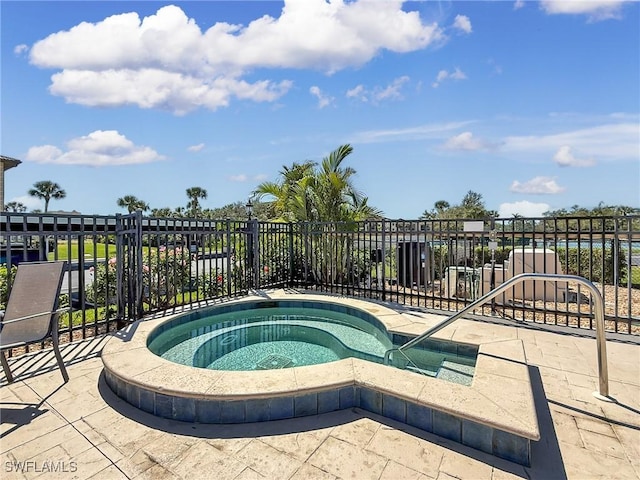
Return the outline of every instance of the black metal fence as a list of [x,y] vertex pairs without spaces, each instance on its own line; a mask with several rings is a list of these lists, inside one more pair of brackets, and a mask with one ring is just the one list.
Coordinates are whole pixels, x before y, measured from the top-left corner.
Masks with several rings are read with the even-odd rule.
[[[516,274],[526,272],[575,274],[589,279],[600,289],[605,303],[608,331],[640,334],[640,217],[513,218],[480,221],[448,220],[392,220],[344,223],[296,223],[143,217],[140,211],[130,215],[101,216],[4,213],[0,214],[0,307],[6,300],[14,271],[19,262],[47,259],[68,261],[62,300],[73,310],[61,318],[61,339],[73,340],[111,331],[147,314],[186,304],[245,294],[252,289],[295,288],[376,299],[441,312],[456,311]],[[498,315],[526,321],[593,329],[591,299],[578,286],[531,282],[517,287],[476,313]]]

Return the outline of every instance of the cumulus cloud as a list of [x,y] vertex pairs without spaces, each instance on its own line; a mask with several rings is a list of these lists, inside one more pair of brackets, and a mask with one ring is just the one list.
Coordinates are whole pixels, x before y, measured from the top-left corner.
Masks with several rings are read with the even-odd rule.
[[481,139],[475,138],[472,133],[467,131],[459,134],[448,139],[441,148],[448,150],[459,150],[470,151],[487,150],[493,148],[493,145]]
[[514,180],[510,187],[510,191],[515,193],[532,194],[557,194],[561,193],[566,189],[557,184],[554,178],[542,176],[539,176],[522,183],[516,180]]
[[542,0],[540,6],[548,14],[587,15],[590,21],[597,21],[616,18],[619,18],[622,6],[626,0],[574,0],[570,1],[566,0]]
[[456,67],[454,71],[450,72],[446,70],[440,70],[437,75],[436,80],[432,83],[432,87],[435,88],[439,87],[442,82],[446,80],[462,80],[467,79],[466,74]]
[[523,217],[541,217],[543,214],[551,209],[550,205],[545,203],[535,203],[527,201],[521,201],[517,202],[500,204],[498,211],[499,218],[509,218],[515,215],[519,215]]
[[376,86],[371,89],[366,88],[362,85],[358,85],[346,92],[346,97],[357,99],[363,102],[371,102],[375,104],[387,100],[399,100],[403,99],[402,90],[403,86],[410,81],[410,77],[406,76],[402,76],[395,79],[389,84],[385,86]]
[[559,148],[553,158],[556,164],[562,167],[589,167],[595,165],[595,161],[591,159],[579,159],[574,156],[572,152],[570,147],[565,145]]
[[25,160],[40,163],[74,165],[86,165],[95,167],[149,163],[165,159],[151,148],[144,146],[138,146],[117,131],[113,130],[104,131],[98,130],[87,135],[70,140],[65,151],[53,145],[34,146],[28,149]]
[[419,13],[403,11],[401,0],[379,2],[364,0],[350,2],[315,0],[285,0],[280,16],[276,18],[265,15],[244,26],[219,22],[204,31],[176,5],[162,7],[153,15],[141,18],[134,12],[111,16],[97,23],[82,22],[68,30],[55,33],[34,44],[30,51],[30,62],[39,67],[60,70],[52,76],[50,92],[74,103],[92,106],[136,105],[142,108],[165,108],[180,115],[201,107],[213,110],[228,105],[233,98],[262,102],[272,102],[285,95],[292,85],[290,81],[273,82],[269,80],[245,81],[243,76],[260,68],[308,68],[330,73],[346,68],[363,65],[384,50],[400,53],[416,51],[447,39],[439,25],[423,23]]
[[198,152],[202,150],[205,146],[205,144],[203,143],[199,143],[201,144],[193,145],[188,147],[187,150],[191,152]]
[[456,15],[454,22],[453,27],[469,35],[472,31],[472,26],[470,20],[467,16],[463,15]]
[[335,99],[332,97],[322,92],[318,86],[312,86],[309,91],[311,95],[315,96],[318,100],[318,108],[322,109],[323,108],[328,106],[332,104]]

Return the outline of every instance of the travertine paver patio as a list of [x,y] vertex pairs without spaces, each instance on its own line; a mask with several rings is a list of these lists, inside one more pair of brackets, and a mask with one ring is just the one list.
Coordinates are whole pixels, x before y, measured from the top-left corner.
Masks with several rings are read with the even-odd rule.
[[231,479],[417,479],[597,478],[640,479],[640,346],[636,343],[608,341],[610,392],[618,403],[603,403],[591,396],[597,385],[596,347],[594,338],[475,321],[474,328],[457,331],[454,323],[447,334],[457,340],[522,338],[526,350],[542,438],[532,447],[532,467],[526,468],[357,409],[283,421],[229,426],[190,424],[161,419],[138,410],[116,397],[104,383],[100,352],[108,338],[104,337],[64,345],[62,349],[71,379],[64,385],[51,351],[28,354],[10,361],[17,381],[8,386],[3,376],[0,391],[1,420],[0,447],[1,474],[2,479],[61,478],[98,479],[142,478]]

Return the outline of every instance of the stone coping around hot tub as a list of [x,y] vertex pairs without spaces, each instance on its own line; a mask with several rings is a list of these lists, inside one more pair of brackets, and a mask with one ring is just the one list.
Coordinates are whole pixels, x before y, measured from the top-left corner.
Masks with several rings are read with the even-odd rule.
[[[118,332],[107,342],[101,355],[107,376],[121,380],[124,385],[136,386],[143,390],[171,397],[230,402],[295,396],[328,391],[353,386],[372,391],[477,423],[531,440],[539,440],[540,436],[527,364],[521,340],[488,338],[486,342],[480,342],[474,378],[470,387],[354,358],[318,365],[272,370],[250,371],[223,371],[203,369],[176,364],[153,354],[147,347],[147,337],[159,324],[176,317],[172,315],[152,320],[141,320]],[[393,333],[414,336],[442,318],[414,317],[375,303],[349,298],[319,295],[270,292],[269,300],[293,299],[344,304],[373,314]],[[481,329],[482,325],[467,319],[454,322],[462,332]],[[447,327],[433,337],[448,340],[454,335]],[[249,296],[225,304],[262,300],[257,296]]]

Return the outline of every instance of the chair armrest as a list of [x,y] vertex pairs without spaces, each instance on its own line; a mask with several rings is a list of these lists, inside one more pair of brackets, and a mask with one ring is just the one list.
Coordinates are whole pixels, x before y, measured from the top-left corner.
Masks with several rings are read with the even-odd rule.
[[66,311],[70,311],[70,307],[65,307],[54,311],[50,311],[38,313],[14,319],[8,320],[3,320],[0,322],[4,325],[8,324],[27,320],[38,317],[44,315],[54,315],[56,316]]

